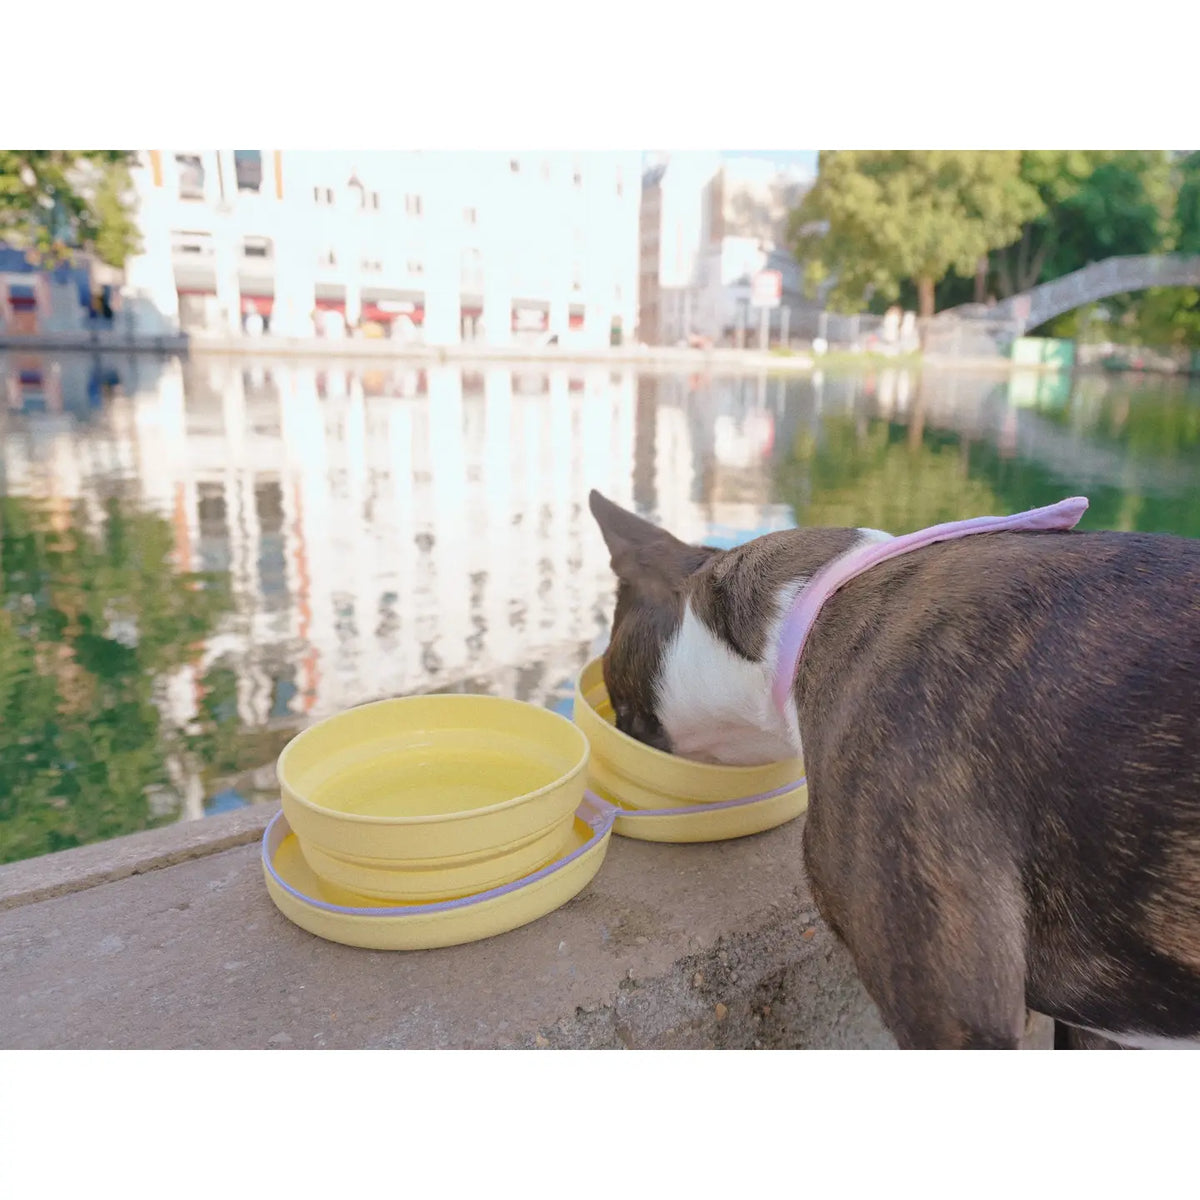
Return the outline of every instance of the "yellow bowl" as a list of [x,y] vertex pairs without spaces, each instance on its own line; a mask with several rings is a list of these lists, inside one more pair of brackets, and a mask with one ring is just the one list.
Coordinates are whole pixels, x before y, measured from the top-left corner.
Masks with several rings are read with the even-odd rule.
[[470,860],[495,856],[543,837],[550,839],[581,803],[589,754],[587,739],[570,721],[544,708],[504,698],[468,695],[432,695],[380,701],[349,710],[304,730],[282,751],[277,766],[284,813],[301,844],[373,870],[385,862],[398,869],[462,867]]
[[551,912],[582,891],[599,870],[609,845],[612,828],[612,812],[585,800],[573,821],[571,835],[557,859],[540,870],[517,881],[472,897],[438,903],[382,906],[332,886],[316,876],[306,862],[284,813],[277,814],[266,830],[262,844],[262,867],[267,890],[276,906],[290,920],[312,934],[342,944],[378,950],[411,950],[450,946],[479,940],[515,929]]
[[300,849],[311,870],[325,883],[377,903],[421,903],[461,897],[478,893],[528,875],[560,857],[574,835],[575,817],[571,812],[542,833],[484,854],[432,859],[416,865],[400,865],[385,859],[344,858],[310,842],[301,843]]
[[615,828],[618,834],[643,840],[681,842],[720,840],[761,832],[793,819],[807,807],[807,792],[802,759],[792,759],[754,767],[735,767],[698,763],[648,747],[618,730],[603,679],[601,658],[588,663],[577,679],[573,718],[590,742],[589,787],[602,799],[620,807]]

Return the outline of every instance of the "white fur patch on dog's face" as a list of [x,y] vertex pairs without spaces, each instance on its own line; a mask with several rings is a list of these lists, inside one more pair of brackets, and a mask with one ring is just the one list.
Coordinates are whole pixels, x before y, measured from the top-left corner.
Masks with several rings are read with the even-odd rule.
[[[681,623],[666,650],[657,685],[657,715],[670,740],[673,753],[698,761],[740,766],[759,765],[801,756],[801,742],[794,700],[789,700],[786,714],[781,717],[771,701],[772,655],[764,662],[751,663],[734,652],[697,617],[688,602]],[[778,644],[778,625],[803,581],[781,590],[780,603],[768,647]]]
[[[766,651],[762,662],[749,662],[735,652],[696,616],[689,601],[685,607],[682,622],[666,648],[656,686],[657,716],[670,741],[673,754],[698,761],[739,766],[761,765],[803,755],[795,700],[789,696],[786,712],[781,716],[772,702],[772,684],[783,619],[807,579],[800,578],[779,589],[765,640]],[[863,528],[857,545],[890,540],[892,534]]]

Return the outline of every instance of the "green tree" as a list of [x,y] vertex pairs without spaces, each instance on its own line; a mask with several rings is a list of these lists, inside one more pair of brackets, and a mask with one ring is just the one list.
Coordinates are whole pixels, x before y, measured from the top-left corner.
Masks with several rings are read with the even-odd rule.
[[1174,191],[1169,156],[1162,151],[1024,151],[1021,156],[1021,176],[1038,192],[1043,212],[1022,227],[1019,239],[990,255],[991,278],[999,297],[1005,298],[1114,255],[1149,254],[1169,247]]
[[904,279],[916,282],[920,316],[933,315],[936,284],[952,270],[963,276],[973,273],[980,258],[1019,237],[1022,225],[1038,216],[1044,206],[1035,188],[1021,176],[1019,151],[841,151],[821,153],[818,179],[790,220],[791,241],[798,258],[806,264],[810,284],[832,279],[830,305],[848,311],[860,311],[875,294],[887,300],[897,297]]
[[[1040,279],[1049,279],[1113,255],[1163,252],[1200,253],[1200,155],[1192,154],[1172,163],[1163,152],[1105,152],[1092,175],[1043,224],[1053,224],[1058,231],[1053,235],[1054,252],[1046,258]],[[1151,289],[1107,298],[1101,306],[1092,306],[1059,316],[1045,327],[1051,336],[1105,338],[1129,344],[1176,348],[1200,345],[1200,291],[1187,287]]]
[[1041,210],[1021,226],[1020,236],[1009,245],[993,252],[990,257],[991,274],[1001,299],[1029,289],[1045,278],[1048,259],[1055,249],[1064,226],[1060,211],[1084,186],[1098,167],[1114,155],[1111,151],[1038,150],[1020,152],[1020,175],[1035,190],[1041,202]]
[[97,230],[93,248],[101,261],[118,268],[123,268],[127,259],[141,251],[142,243],[138,226],[133,216],[135,200],[129,166],[122,161],[104,166],[100,172],[94,196],[93,206],[97,219]]
[[1169,248],[1170,223],[1175,199],[1169,160],[1162,152],[1122,151],[1096,167],[1083,185],[1053,211],[1057,228],[1052,252],[1047,258],[1043,277],[1056,278],[1087,265],[1117,255],[1138,255],[1154,253]]
[[1200,152],[1193,152],[1182,159],[1178,164],[1179,184],[1176,200],[1174,222],[1175,248],[1179,253],[1200,254]]
[[130,168],[133,152],[110,150],[34,150],[22,151],[0,150],[0,241],[27,252],[37,261],[51,267],[66,260],[74,248],[92,252],[115,267],[123,266],[126,258],[139,250],[136,228],[130,215]]

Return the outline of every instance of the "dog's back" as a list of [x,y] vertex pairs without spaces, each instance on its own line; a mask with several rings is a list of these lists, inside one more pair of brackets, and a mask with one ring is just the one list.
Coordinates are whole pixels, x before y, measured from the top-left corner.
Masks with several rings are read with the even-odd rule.
[[1136,1043],[1197,1037],[1200,1027],[1200,542],[1151,535],[1095,534],[1004,534],[938,545],[879,566],[830,599],[808,642],[796,687],[811,795],[805,857],[822,910],[851,950],[869,988],[906,1044],[1010,1044],[1018,1016],[1014,996],[1038,1011]]

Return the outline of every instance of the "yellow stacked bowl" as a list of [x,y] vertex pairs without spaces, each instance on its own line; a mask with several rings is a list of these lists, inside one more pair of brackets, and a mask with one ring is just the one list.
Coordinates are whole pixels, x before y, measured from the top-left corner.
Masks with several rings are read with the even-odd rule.
[[588,786],[602,799],[619,807],[614,832],[628,837],[661,842],[695,842],[727,839],[765,831],[794,818],[807,808],[807,791],[802,760],[792,759],[754,767],[733,767],[699,763],[649,747],[618,730],[603,678],[602,659],[598,658],[587,664],[577,680],[572,719],[586,735],[591,748]]
[[507,699],[472,695],[433,695],[386,700],[352,709],[304,730],[282,751],[277,768],[284,814],[306,862],[330,898],[353,906],[423,904],[469,896],[514,882],[552,863],[573,842],[576,810],[583,799],[589,755],[588,741],[576,726],[549,710]]

